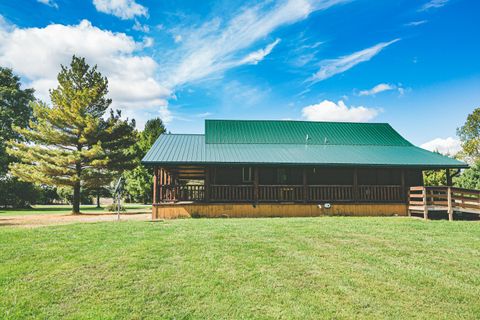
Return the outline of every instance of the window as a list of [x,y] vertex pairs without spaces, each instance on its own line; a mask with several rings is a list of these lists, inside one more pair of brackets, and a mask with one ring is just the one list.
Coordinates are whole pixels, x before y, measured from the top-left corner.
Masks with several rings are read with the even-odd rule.
[[252,167],[243,167],[242,170],[242,182],[247,183],[249,183],[253,181],[252,176]]
[[279,184],[286,184],[288,179],[287,172],[288,171],[284,168],[279,168],[277,172],[277,180]]

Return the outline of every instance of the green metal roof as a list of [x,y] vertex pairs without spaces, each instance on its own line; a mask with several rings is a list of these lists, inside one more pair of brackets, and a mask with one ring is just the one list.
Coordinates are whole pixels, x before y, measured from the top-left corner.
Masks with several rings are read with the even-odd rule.
[[403,138],[389,124],[276,121],[238,121],[206,120],[206,135],[180,134],[164,134],[159,137],[142,161],[145,165],[212,164],[305,165],[332,166],[403,166],[423,168],[455,168],[468,167],[465,163],[416,147]]
[[337,145],[386,145],[411,146],[411,144],[396,132],[389,124],[383,123],[362,123],[328,122],[286,121],[266,121],[260,120],[256,121],[240,120],[205,120],[205,126],[206,144],[215,143],[250,144],[254,143],[267,144],[318,144],[322,145],[326,144]]

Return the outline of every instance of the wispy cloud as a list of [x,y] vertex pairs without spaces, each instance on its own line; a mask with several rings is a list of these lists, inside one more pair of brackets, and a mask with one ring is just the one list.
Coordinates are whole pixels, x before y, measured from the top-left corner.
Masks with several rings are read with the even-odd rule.
[[142,25],[139,21],[135,19],[135,22],[132,28],[133,30],[148,33],[150,31],[150,27],[147,25]]
[[[113,15],[123,20],[132,19],[137,16],[148,16],[148,9],[145,7],[135,2],[135,0],[93,0],[93,3],[97,11],[104,13]],[[44,1],[49,1],[47,0],[41,0]]]
[[419,10],[420,11],[426,11],[435,8],[439,8],[444,6],[450,1],[448,0],[430,0],[430,1],[424,4]]
[[320,64],[321,64],[321,69],[308,79],[308,81],[315,82],[321,81],[329,78],[337,74],[342,73],[352,68],[358,64],[364,62],[368,61],[378,54],[385,48],[390,45],[400,40],[401,39],[397,39],[387,42],[380,43],[372,47],[356,52],[352,54],[340,57],[336,59],[323,60]]
[[51,0],[37,0],[37,2],[44,4],[53,8],[54,8],[58,9],[59,7],[57,3],[55,1]]
[[405,24],[405,26],[417,26],[422,25],[428,22],[428,20],[421,20],[417,21],[413,21]]
[[367,90],[363,90],[358,93],[359,96],[372,96],[378,94],[382,92],[396,90],[401,95],[405,94],[406,89],[404,88],[399,84],[399,85],[384,83],[380,83],[372,88],[372,89]]
[[347,2],[349,0],[287,0],[277,4],[268,1],[253,7],[245,8],[225,22],[219,18],[207,22],[202,25],[193,27],[182,32],[183,40],[180,47],[176,49],[170,62],[165,69],[167,81],[167,86],[173,87],[200,80],[220,74],[225,71],[243,64],[250,64],[269,54],[278,43],[277,39],[264,49],[258,50],[248,53],[248,49],[261,40],[266,38],[279,27],[300,21],[308,17],[313,11],[324,10],[336,4]]
[[257,64],[261,61],[272,52],[273,48],[281,41],[280,39],[276,39],[275,41],[267,45],[264,49],[260,49],[247,55],[245,58],[240,61],[239,60],[239,64]]

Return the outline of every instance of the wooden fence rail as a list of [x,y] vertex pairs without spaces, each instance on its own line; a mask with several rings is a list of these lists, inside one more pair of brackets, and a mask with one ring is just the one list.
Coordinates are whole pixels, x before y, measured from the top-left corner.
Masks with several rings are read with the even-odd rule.
[[448,214],[450,222],[453,220],[453,215],[454,211],[480,214],[480,191],[453,187],[441,187],[411,187],[409,191],[409,215],[413,212],[420,212],[424,214],[424,219],[428,219],[428,215],[429,211],[446,211]]

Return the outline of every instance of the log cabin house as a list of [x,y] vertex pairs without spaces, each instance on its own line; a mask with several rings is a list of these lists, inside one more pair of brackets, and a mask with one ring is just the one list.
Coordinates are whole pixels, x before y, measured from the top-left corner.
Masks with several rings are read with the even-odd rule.
[[154,173],[153,209],[152,218],[200,217],[268,217],[291,216],[346,215],[407,215],[408,187],[423,185],[423,170],[446,170],[449,185],[455,170],[467,167],[465,163],[416,147],[405,139],[387,123],[360,123],[281,121],[213,120],[205,120],[205,134],[164,134],[159,137],[142,161],[144,165],[153,167]]

